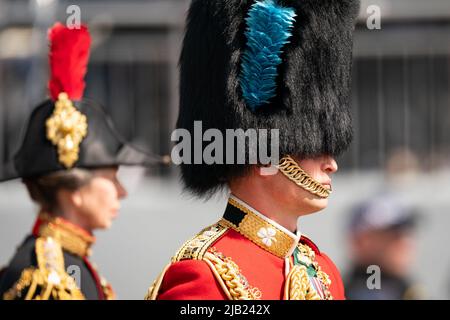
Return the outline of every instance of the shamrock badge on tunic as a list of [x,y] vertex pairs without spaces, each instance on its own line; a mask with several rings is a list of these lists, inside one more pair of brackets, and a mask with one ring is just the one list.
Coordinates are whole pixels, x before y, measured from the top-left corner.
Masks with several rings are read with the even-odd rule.
[[272,228],[269,227],[267,228],[262,227],[258,232],[257,234],[259,238],[260,238],[264,245],[268,246],[266,247],[271,247],[273,242],[275,242],[277,241],[275,237],[276,235],[276,230]]

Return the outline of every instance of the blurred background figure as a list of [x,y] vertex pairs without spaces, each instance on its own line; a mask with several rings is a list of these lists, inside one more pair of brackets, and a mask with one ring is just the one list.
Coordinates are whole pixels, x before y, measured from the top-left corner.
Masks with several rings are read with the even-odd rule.
[[[391,300],[420,299],[424,297],[419,287],[409,278],[415,256],[417,239],[415,235],[418,219],[418,214],[414,209],[400,203],[395,197],[387,195],[381,195],[355,207],[349,226],[349,244],[352,263],[346,279],[346,299],[367,300]],[[375,271],[368,266],[379,266],[379,283],[377,287],[371,285],[369,278]]]

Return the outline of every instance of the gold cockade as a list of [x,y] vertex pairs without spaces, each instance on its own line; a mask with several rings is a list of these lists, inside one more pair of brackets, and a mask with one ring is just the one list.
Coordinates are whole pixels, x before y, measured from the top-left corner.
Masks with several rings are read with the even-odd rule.
[[79,147],[83,139],[86,137],[88,128],[87,120],[86,116],[76,109],[66,93],[60,93],[56,102],[54,111],[51,117],[46,121],[47,137],[58,149],[58,154],[59,162],[64,165],[67,169],[72,168],[73,166],[79,158]]

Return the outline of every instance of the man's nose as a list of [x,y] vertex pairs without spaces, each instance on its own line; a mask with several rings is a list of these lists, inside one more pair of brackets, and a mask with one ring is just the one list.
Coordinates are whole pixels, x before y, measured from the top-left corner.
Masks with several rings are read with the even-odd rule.
[[325,156],[324,159],[323,166],[322,170],[329,174],[335,173],[338,169],[338,165],[336,161],[333,157],[329,156]]

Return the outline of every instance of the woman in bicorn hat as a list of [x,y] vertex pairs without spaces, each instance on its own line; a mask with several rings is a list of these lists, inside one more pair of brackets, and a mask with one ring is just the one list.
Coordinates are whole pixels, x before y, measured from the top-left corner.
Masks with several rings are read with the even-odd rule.
[[118,178],[117,174],[119,166],[153,166],[164,163],[167,159],[142,152],[123,139],[114,128],[112,121],[99,104],[83,97],[91,40],[89,32],[85,24],[73,30],[57,22],[49,31],[50,50],[49,54],[50,78],[48,86],[50,97],[35,108],[30,117],[22,144],[14,158],[14,167],[0,179],[5,180],[21,178],[31,198],[39,206],[39,212],[32,232],[19,247],[9,265],[0,273],[0,299],[48,300],[83,299],[94,300],[115,299],[115,294],[111,287],[100,275],[89,259],[91,248],[95,241],[94,230],[108,229],[118,214],[121,200],[128,195]]

